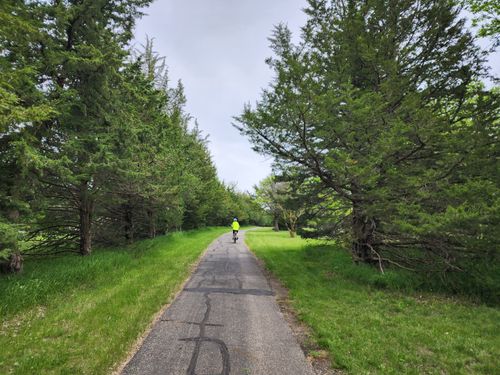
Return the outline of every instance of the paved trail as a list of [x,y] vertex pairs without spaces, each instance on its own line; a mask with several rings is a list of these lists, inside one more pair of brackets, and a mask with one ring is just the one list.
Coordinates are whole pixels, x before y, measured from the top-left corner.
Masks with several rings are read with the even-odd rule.
[[139,350],[123,370],[122,374],[179,374],[198,375],[207,374],[276,375],[280,374],[293,375],[313,375],[313,371],[292,334],[277,305],[270,286],[253,256],[243,244],[244,233],[240,232],[238,244],[232,244],[231,234],[223,235],[210,246],[185,288],[161,317]]

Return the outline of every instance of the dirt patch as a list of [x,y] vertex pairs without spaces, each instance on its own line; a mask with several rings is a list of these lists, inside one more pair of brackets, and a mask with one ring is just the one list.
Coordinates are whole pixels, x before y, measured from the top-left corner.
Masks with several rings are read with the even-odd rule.
[[302,349],[307,359],[311,364],[316,375],[344,375],[345,372],[331,367],[331,361],[329,353],[318,345],[313,338],[312,332],[310,328],[298,319],[297,314],[293,309],[290,303],[288,289],[282,285],[280,281],[266,268],[264,262],[254,255],[266,278],[271,288],[275,294],[276,300],[283,315],[290,327],[294,336]]

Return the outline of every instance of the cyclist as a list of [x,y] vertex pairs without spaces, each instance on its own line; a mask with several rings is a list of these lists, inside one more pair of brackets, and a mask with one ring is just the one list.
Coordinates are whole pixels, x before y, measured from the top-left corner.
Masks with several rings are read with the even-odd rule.
[[231,225],[233,232],[233,239],[238,239],[237,235],[240,228],[240,223],[239,225],[238,218],[236,217],[234,217]]

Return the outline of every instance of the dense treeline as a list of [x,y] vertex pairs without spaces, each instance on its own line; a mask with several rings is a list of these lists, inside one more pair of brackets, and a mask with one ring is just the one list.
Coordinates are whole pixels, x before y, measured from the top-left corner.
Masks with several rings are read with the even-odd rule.
[[248,218],[248,223],[263,219],[258,207],[250,204],[248,196],[236,192],[219,181],[204,138],[195,126],[190,126],[190,117],[184,110],[185,99],[182,84],[170,87],[164,59],[154,53],[151,41],[140,51],[130,51],[129,45],[135,20],[141,15],[139,8],[149,5],[150,0],[87,0],[29,1],[7,0],[0,4],[0,169],[0,260],[8,260],[11,270],[19,270],[21,254],[67,252],[71,251],[86,255],[91,253],[93,243],[114,244],[179,229],[188,229],[207,225],[228,224],[233,214]]
[[482,82],[490,78],[484,62],[488,54],[478,48],[474,37],[460,17],[461,8],[451,1],[391,1],[383,0],[355,1],[309,0],[305,12],[309,15],[298,44],[293,44],[290,31],[283,24],[276,28],[271,39],[274,56],[267,61],[275,73],[275,79],[254,108],[247,106],[238,120],[242,133],[249,136],[257,151],[275,156],[277,173],[294,188],[295,200],[303,203],[307,212],[300,217],[308,235],[341,239],[351,247],[354,260],[377,265],[382,270],[389,264],[415,270],[435,271],[443,274],[464,270],[481,277],[477,270],[492,266],[498,268],[500,223],[499,136],[499,87],[487,88]]

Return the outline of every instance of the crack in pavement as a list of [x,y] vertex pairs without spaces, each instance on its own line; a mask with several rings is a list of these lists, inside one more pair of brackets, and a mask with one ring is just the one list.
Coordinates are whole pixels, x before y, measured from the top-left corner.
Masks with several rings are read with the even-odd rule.
[[265,296],[274,296],[274,292],[269,290],[261,289],[246,289],[232,288],[200,287],[194,288],[184,288],[184,291],[188,292],[203,293],[218,293],[233,294],[244,295]]
[[[183,324],[194,325],[200,325],[203,323],[185,321],[170,319],[160,319],[160,321],[165,322],[170,322]],[[220,324],[206,323],[205,326],[218,327],[224,327],[224,325],[222,324]]]
[[[225,342],[222,340],[205,336],[205,326],[224,326],[207,323],[212,306],[211,305],[210,293],[248,294],[251,295],[269,295],[269,291],[254,289],[243,289],[243,282],[237,273],[239,270],[230,273],[231,267],[235,262],[230,260],[230,256],[229,249],[226,248],[223,267],[224,274],[233,276],[224,281],[228,282],[232,279],[237,280],[238,288],[201,287],[206,282],[214,286],[217,282],[216,272],[219,261],[213,260],[202,262],[200,266],[211,263],[215,265],[214,269],[206,270],[201,273],[201,279],[194,288],[184,288],[183,290],[187,292],[196,292],[204,294],[206,309],[202,322],[193,324],[198,325],[200,330],[198,337],[192,338],[183,338],[178,341],[191,342],[195,342],[195,345],[187,372],[188,375],[196,375],[196,368],[201,348],[202,342],[211,342],[217,344],[221,353],[222,363],[222,370],[221,375],[226,375],[230,373],[230,360],[229,351]],[[212,276],[209,280],[207,279],[210,274]]]
[[193,352],[187,372],[188,375],[196,375],[196,367],[202,343],[205,342],[212,342],[218,345],[221,354],[222,360],[222,370],[221,375],[229,375],[230,369],[229,352],[227,346],[224,341],[218,339],[207,337],[205,335],[205,328],[207,324],[212,306],[211,305],[210,292],[205,292],[204,295],[206,307],[206,310],[202,321],[199,325],[199,336],[194,338],[189,338],[179,339],[179,341],[195,341],[195,347]]
[[291,334],[279,311],[274,298],[267,298],[275,295],[269,280],[260,270],[256,259],[243,244],[235,244],[224,240],[230,236],[225,234],[210,247],[180,294],[160,319],[139,350],[123,370],[122,375],[136,375],[185,374],[190,375],[211,374],[224,375],[246,373],[250,371],[254,375],[289,374],[313,375],[310,366]]
[[[230,364],[229,351],[224,341],[217,339],[206,337],[197,337],[195,338],[191,338],[181,339],[178,341],[187,341],[185,342],[193,341],[197,343],[210,342],[214,343],[218,345],[221,353],[223,363],[223,367],[222,371],[220,375],[230,375]],[[188,368],[187,374],[192,375],[196,375],[195,371],[196,361],[193,369],[191,372],[191,368],[192,367]]]

